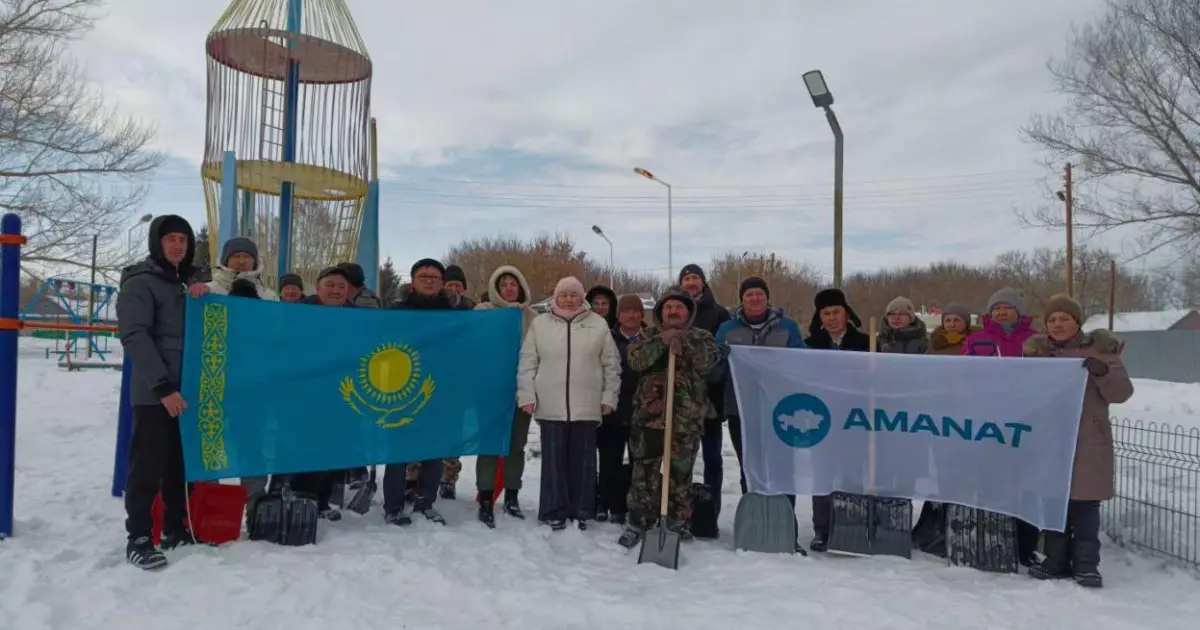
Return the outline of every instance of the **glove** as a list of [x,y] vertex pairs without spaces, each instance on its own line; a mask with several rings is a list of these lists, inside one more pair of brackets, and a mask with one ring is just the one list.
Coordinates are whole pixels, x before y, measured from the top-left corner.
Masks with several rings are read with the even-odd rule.
[[682,355],[682,339],[685,332],[681,329],[665,329],[660,334],[660,339],[663,344],[667,346],[669,351],[677,356]]
[[1104,361],[1095,357],[1088,357],[1084,359],[1083,366],[1092,376],[1101,377],[1107,374],[1109,370],[1108,364]]

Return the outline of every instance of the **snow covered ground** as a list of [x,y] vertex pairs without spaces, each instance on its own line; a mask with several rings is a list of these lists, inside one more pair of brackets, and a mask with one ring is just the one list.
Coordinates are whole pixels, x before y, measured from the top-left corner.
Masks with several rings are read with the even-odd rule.
[[[171,553],[172,566],[159,574],[143,574],[123,564],[123,504],[109,496],[119,372],[59,370],[35,340],[21,345],[15,537],[0,543],[0,629],[13,630],[305,628],[557,628],[842,628],[935,629],[998,628],[1193,629],[1200,614],[1200,582],[1184,571],[1109,545],[1104,552],[1105,590],[1089,592],[1068,582],[1040,583],[1022,576],[999,576],[945,567],[940,560],[919,554],[911,561],[890,558],[778,557],[733,552],[730,539],[737,492],[736,459],[727,454],[722,541],[685,544],[679,572],[639,565],[614,543],[619,530],[611,524],[553,534],[546,528],[500,516],[497,530],[489,531],[474,520],[474,509],[467,499],[439,502],[450,523],[446,528],[420,522],[404,530],[384,525],[378,511],[323,527],[318,546],[297,549],[250,542]],[[1138,380],[1138,395],[1114,415],[1200,427],[1200,386]],[[468,459],[458,488],[462,497],[473,494],[473,463]],[[526,487],[537,488],[538,461],[526,472]],[[800,501],[801,525],[809,521],[807,501]],[[523,503],[532,510],[537,491],[527,491]]]

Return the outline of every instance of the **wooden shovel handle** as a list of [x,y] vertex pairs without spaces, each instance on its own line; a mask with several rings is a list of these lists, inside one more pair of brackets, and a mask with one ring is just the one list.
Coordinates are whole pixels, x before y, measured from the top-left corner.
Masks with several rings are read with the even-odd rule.
[[669,479],[671,463],[673,424],[673,409],[675,393],[675,373],[676,355],[668,349],[667,385],[664,436],[664,442],[662,472],[660,506],[661,525],[665,526],[665,522],[668,511]]

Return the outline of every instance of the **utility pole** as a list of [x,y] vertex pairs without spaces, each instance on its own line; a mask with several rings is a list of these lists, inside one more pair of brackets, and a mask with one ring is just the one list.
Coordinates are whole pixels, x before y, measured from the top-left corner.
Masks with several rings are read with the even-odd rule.
[[1067,295],[1073,297],[1073,197],[1072,164],[1068,161],[1065,166],[1065,186],[1064,193],[1066,240],[1066,258],[1065,281]]
[[[91,268],[88,307],[87,317],[84,322],[90,326],[94,324],[93,317],[95,310],[96,282],[97,264],[98,234],[93,236],[91,263]],[[92,358],[92,350],[93,346],[92,333],[89,329],[87,333],[87,342],[88,346],[87,355],[88,360]]]
[[1115,259],[1110,260],[1109,287],[1108,304],[1108,330],[1112,331],[1114,326],[1115,310],[1116,282],[1117,277],[1116,270],[1116,264]]

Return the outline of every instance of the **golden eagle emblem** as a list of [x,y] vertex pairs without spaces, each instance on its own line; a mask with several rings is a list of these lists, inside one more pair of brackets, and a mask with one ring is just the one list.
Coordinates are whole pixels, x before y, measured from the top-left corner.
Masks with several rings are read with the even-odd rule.
[[356,378],[347,376],[341,381],[339,389],[346,404],[360,415],[374,418],[377,425],[383,428],[398,428],[411,423],[416,415],[427,405],[435,389],[435,382],[430,375],[421,380],[421,367],[419,355],[407,345],[395,343],[384,343],[361,359]]

